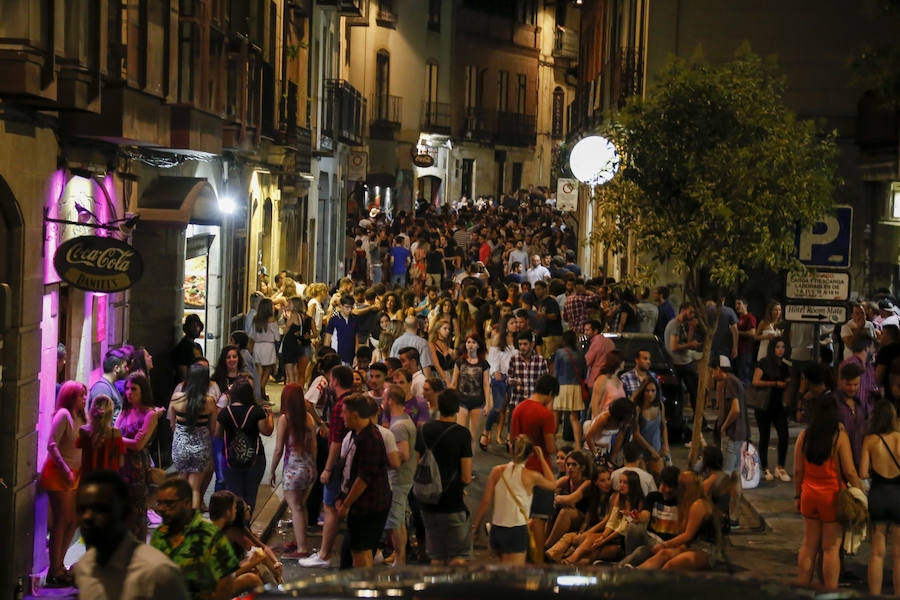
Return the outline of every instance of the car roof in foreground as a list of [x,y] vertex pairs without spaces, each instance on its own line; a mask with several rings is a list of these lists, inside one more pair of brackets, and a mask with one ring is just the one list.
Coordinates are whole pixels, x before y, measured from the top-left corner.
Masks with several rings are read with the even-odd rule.
[[[815,597],[813,591],[723,574],[677,574],[659,571],[648,571],[594,567],[573,568],[560,566],[537,567],[508,567],[500,565],[471,565],[463,568],[443,568],[423,567],[398,570],[373,569],[335,572],[269,588],[254,598],[304,597],[333,600],[354,598],[469,600],[499,600],[507,598],[526,600],[549,598],[602,598],[606,600],[630,600],[636,598],[664,598],[668,600],[744,600],[774,600],[809,599]],[[861,597],[854,594],[839,592],[828,598]]]

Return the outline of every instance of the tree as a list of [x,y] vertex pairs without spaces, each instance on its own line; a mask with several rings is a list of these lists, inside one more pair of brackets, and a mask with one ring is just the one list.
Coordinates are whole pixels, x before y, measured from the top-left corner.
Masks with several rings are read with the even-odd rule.
[[773,59],[762,59],[743,46],[732,61],[715,67],[700,58],[670,60],[644,98],[634,98],[613,118],[607,134],[622,154],[622,168],[612,181],[595,189],[593,199],[600,214],[607,216],[608,226],[592,232],[592,239],[621,252],[632,245],[633,251],[659,262],[668,262],[683,278],[686,300],[694,306],[705,339],[694,423],[691,456],[695,460],[699,447],[712,342],[721,307],[721,294],[716,294],[714,307],[709,311],[700,294],[705,282],[725,292],[747,276],[747,269],[765,267],[774,271],[802,269],[795,257],[795,238],[798,227],[807,227],[831,209],[837,184],[835,133],[822,134],[812,122],[800,120],[783,102],[784,81]]

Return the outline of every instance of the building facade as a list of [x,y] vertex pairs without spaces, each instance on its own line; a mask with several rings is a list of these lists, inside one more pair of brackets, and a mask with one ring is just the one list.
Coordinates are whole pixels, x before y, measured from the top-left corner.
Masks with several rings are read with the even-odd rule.
[[[242,320],[248,294],[256,289],[258,272],[273,274],[284,268],[302,273],[315,269],[314,251],[309,244],[310,206],[314,191],[311,156],[310,48],[313,2],[275,0],[55,1],[26,0],[0,3],[0,273],[0,403],[6,415],[0,428],[0,476],[8,487],[0,487],[0,518],[11,534],[0,559],[0,589],[28,588],[46,567],[47,503],[36,482],[44,462],[57,382],[72,379],[91,385],[100,375],[105,351],[126,343],[146,347],[155,360],[150,375],[157,404],[166,403],[174,385],[171,352],[186,314],[198,314],[206,325],[201,344],[212,363]],[[76,237],[109,237],[126,242],[143,260],[143,274],[129,289],[112,293],[76,287],[55,271],[54,258],[58,246]],[[66,362],[57,360],[60,344],[66,348]]]

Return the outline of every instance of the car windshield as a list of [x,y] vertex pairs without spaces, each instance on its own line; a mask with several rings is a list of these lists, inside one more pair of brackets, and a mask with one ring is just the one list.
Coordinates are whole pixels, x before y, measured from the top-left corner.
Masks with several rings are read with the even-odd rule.
[[636,354],[639,350],[645,350],[650,352],[652,364],[667,364],[669,360],[659,342],[654,338],[634,338],[614,337],[613,340],[615,347],[622,355],[624,360],[632,365]]

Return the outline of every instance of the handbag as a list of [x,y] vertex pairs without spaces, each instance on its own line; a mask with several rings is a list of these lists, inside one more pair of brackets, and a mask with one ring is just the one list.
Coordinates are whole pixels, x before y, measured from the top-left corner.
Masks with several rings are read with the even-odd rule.
[[529,537],[529,545],[527,555],[528,562],[537,563],[540,561],[542,550],[538,548],[535,538],[528,524],[529,516],[520,502],[514,493],[509,483],[506,479],[506,469],[500,478],[504,483],[511,497],[515,503],[526,522],[526,527]]
[[761,387],[750,385],[745,390],[745,402],[747,407],[752,409],[764,411],[768,409],[771,395],[771,388],[767,387]]

